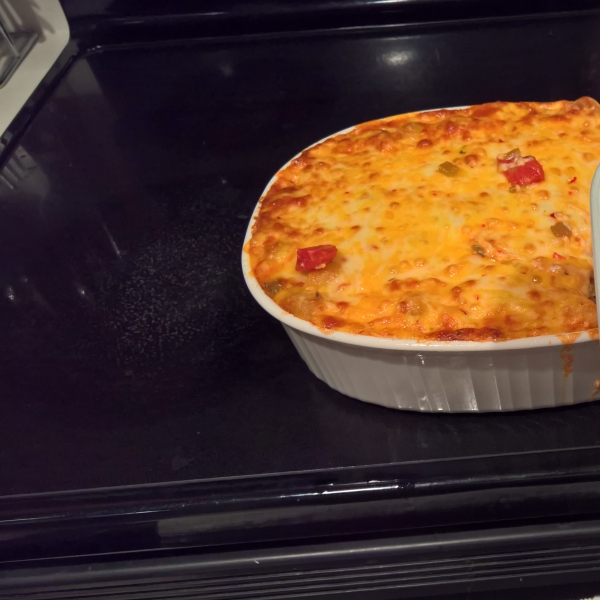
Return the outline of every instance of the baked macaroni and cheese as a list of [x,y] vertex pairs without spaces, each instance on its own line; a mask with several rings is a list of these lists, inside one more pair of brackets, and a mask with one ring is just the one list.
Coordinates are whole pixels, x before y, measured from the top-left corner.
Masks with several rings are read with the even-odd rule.
[[498,102],[461,109],[406,114],[365,123],[307,149],[277,174],[275,180],[263,197],[247,248],[252,271],[265,293],[283,309],[325,331],[420,340],[498,340],[581,331],[597,327],[589,214],[589,191],[594,170],[600,160],[600,104],[588,97],[573,102],[525,103]]

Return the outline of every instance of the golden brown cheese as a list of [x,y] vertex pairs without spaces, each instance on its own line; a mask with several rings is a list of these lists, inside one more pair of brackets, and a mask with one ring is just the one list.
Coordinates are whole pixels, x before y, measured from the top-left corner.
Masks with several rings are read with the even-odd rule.
[[[462,109],[407,114],[365,123],[308,149],[277,174],[276,180],[263,198],[248,247],[252,272],[266,293],[283,309],[325,330],[416,340],[499,340],[580,331],[596,327],[589,212],[589,192],[593,173],[600,159],[600,105],[588,97],[574,102],[528,103],[499,102]],[[544,168],[545,182],[512,188],[497,166],[497,156],[515,148],[536,158]],[[337,257],[323,269],[299,273],[295,268],[297,249],[326,244],[337,246]],[[438,170],[445,161],[460,167],[457,175],[449,176]]]

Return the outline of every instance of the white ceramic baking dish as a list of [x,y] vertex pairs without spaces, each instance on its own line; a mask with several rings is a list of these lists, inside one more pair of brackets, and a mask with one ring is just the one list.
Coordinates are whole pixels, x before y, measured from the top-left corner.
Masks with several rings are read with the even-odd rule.
[[[242,269],[247,286],[258,303],[269,313],[281,322],[299,353],[313,374],[333,388],[353,398],[392,408],[428,412],[479,412],[524,410],[574,404],[593,400],[600,395],[600,351],[595,330],[558,336],[552,335],[496,342],[427,342],[399,339],[390,339],[339,332],[325,333],[313,325],[283,310],[263,291],[253,275],[246,247],[263,198],[276,180],[276,174],[267,185],[253,213],[246,233],[242,255]],[[326,138],[349,132],[351,127]],[[281,168],[289,165],[296,155]]]

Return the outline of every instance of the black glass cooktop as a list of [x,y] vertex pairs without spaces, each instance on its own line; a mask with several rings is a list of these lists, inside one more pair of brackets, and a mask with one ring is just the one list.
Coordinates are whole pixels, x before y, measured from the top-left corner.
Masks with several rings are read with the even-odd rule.
[[107,48],[79,57],[43,105],[19,143],[0,180],[0,493],[4,495],[380,464],[600,445],[600,403],[529,413],[448,416],[397,412],[346,398],[312,376],[278,323],[260,309],[246,290],[240,268],[241,245],[251,211],[270,176],[293,155],[312,142],[354,123],[405,111],[498,100],[548,100],[589,95],[600,98],[600,14],[581,15],[339,30]]

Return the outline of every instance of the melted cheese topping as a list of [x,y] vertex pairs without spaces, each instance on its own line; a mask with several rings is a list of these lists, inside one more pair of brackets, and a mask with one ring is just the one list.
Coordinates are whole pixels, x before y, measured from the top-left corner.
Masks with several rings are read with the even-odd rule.
[[[591,180],[600,158],[600,106],[588,97],[575,102],[531,103],[492,103],[464,109],[405,114],[363,124],[308,149],[277,174],[276,180],[263,198],[247,249],[253,273],[265,292],[283,309],[325,330],[408,339],[497,340],[579,331],[597,327],[592,275],[592,253],[588,203]],[[515,148],[536,158],[544,168],[545,181],[522,188],[512,188],[498,168],[496,157]],[[296,249],[332,243],[339,250],[335,259],[322,270],[296,272]],[[456,176],[447,176],[437,168],[446,161],[460,167]]]

